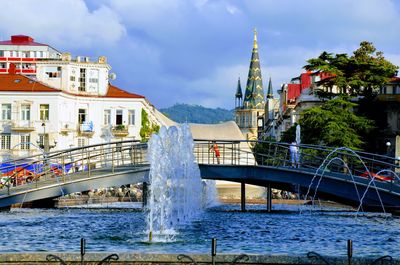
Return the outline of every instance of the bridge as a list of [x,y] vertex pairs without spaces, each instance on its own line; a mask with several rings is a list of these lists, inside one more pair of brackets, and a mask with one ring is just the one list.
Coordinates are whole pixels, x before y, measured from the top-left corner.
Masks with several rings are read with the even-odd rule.
[[[242,207],[244,207],[245,183],[266,187],[268,196],[268,209],[271,210],[271,189],[275,188],[299,193],[312,200],[316,198],[327,199],[356,207],[365,210],[389,212],[398,212],[400,205],[400,180],[396,173],[400,170],[398,161],[393,158],[369,153],[357,152],[344,148],[333,149],[318,146],[298,145],[298,161],[292,161],[289,145],[284,143],[261,141],[215,141],[219,152],[218,158],[210,140],[196,140],[194,152],[200,167],[202,178],[231,181],[241,183],[242,191]],[[1,166],[3,186],[0,190],[0,208],[5,208],[18,203],[35,202],[42,206],[56,198],[72,193],[113,186],[119,186],[136,183],[147,182],[150,167],[146,157],[148,145],[135,141],[122,141],[75,148],[11,160]]]

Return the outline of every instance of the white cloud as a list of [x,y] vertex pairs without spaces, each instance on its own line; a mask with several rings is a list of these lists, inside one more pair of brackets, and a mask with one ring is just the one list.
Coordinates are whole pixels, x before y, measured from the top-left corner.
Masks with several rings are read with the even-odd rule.
[[235,6],[231,5],[228,4],[226,7],[226,8],[228,12],[229,13],[233,15],[241,11]]
[[125,34],[125,28],[119,21],[118,14],[109,8],[102,5],[91,13],[83,0],[62,0],[58,1],[48,0],[36,1],[24,0],[2,1],[2,10],[6,10],[0,17],[0,32],[10,35],[17,34],[29,34],[38,41],[47,42],[53,46],[72,48],[83,48],[92,47],[101,43],[101,45],[114,44]]

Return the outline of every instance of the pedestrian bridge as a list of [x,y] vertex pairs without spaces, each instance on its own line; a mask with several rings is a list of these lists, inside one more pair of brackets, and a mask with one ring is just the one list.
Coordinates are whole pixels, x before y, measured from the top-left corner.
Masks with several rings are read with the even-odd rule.
[[[206,179],[225,180],[267,187],[269,191],[274,188],[297,192],[309,198],[320,198],[335,201],[368,210],[394,212],[400,207],[400,181],[396,173],[400,169],[397,161],[393,158],[374,154],[358,152],[343,148],[333,149],[318,146],[300,145],[297,155],[299,161],[292,161],[288,144],[263,141],[215,141],[218,152],[213,147],[213,143],[207,140],[195,140],[194,152],[201,171],[202,178]],[[4,208],[17,203],[38,202],[42,205],[52,199],[72,193],[107,187],[146,182],[148,178],[149,166],[146,157],[148,145],[135,141],[122,141],[75,148],[21,158],[4,163],[0,168],[3,176],[0,192],[0,207]]]

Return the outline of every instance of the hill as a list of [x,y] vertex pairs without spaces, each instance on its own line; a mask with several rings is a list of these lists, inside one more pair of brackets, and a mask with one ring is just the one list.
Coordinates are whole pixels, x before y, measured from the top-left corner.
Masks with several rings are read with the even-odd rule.
[[176,104],[173,106],[168,108],[160,109],[160,111],[166,115],[171,119],[177,122],[182,123],[186,122],[191,123],[200,123],[213,124],[228,121],[234,120],[234,110],[228,110],[220,108],[206,108],[202,106],[198,105],[180,104]]

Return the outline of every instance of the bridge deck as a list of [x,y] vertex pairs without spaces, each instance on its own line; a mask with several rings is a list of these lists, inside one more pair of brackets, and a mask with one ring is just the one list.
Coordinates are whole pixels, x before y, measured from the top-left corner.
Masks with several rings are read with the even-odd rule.
[[[262,186],[273,185],[274,187],[312,194],[318,189],[318,196],[357,206],[362,199],[364,207],[372,209],[382,205],[395,210],[400,203],[400,187],[398,177],[396,173],[399,169],[398,162],[391,158],[365,153],[357,153],[347,149],[339,149],[335,150],[312,146],[300,146],[299,160],[294,162],[287,144],[266,142],[217,141],[219,153],[212,148],[214,142],[197,140],[194,152],[200,166],[203,178],[243,182]],[[59,197],[70,193],[111,186],[116,186],[144,181],[149,172],[149,166],[146,160],[147,145],[132,141],[124,141],[90,146],[53,152],[44,157],[36,156],[16,160],[0,169],[8,179],[4,188],[0,190],[0,208],[11,204],[47,198]]]

